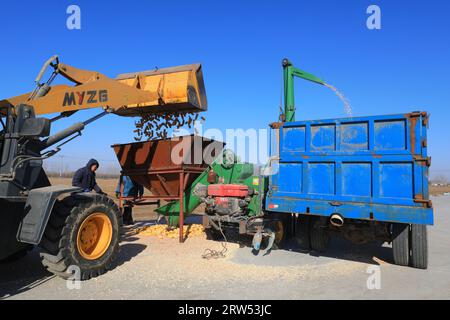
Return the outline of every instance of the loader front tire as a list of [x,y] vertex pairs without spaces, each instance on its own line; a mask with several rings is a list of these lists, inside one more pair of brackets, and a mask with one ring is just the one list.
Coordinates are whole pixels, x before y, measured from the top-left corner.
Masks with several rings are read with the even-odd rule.
[[119,248],[119,232],[121,225],[121,214],[119,209],[111,199],[104,195],[90,194],[78,194],[56,202],[42,240],[40,244],[42,263],[49,271],[63,278],[76,278],[82,280],[86,280],[102,274],[111,269]]

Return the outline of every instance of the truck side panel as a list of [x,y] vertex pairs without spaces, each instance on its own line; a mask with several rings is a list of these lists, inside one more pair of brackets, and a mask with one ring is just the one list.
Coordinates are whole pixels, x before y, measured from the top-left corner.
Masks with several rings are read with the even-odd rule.
[[328,216],[334,213],[339,213],[346,218],[425,224],[433,224],[431,203],[428,199],[428,166],[426,131],[428,117],[426,113],[417,112],[409,114],[294,122],[285,124],[279,128],[279,161],[277,174],[271,176],[268,196],[266,200],[266,207],[269,211],[303,213],[308,213]]

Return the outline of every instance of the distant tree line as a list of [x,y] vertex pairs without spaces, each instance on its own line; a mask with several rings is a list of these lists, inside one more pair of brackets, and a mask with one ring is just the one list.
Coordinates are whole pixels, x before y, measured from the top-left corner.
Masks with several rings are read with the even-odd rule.
[[[59,172],[51,171],[46,171],[47,176],[50,177],[57,177],[68,178],[72,178],[74,174],[74,172],[70,171]],[[96,175],[97,178],[104,179],[118,179],[120,174],[121,173],[113,172],[114,173],[97,172]]]
[[447,185],[449,184],[449,180],[445,175],[439,174],[441,175],[437,175],[431,179],[431,182],[432,184]]

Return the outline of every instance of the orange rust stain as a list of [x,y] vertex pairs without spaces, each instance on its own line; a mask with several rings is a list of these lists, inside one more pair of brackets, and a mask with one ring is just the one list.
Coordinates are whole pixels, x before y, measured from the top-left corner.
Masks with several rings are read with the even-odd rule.
[[285,124],[282,122],[272,122],[274,123],[270,123],[269,126],[273,129],[277,129],[283,126]]
[[410,143],[411,153],[414,154],[415,154],[415,129],[417,121],[417,118],[415,117],[410,117]]
[[375,158],[381,158],[382,156],[377,154],[373,152],[371,152],[371,155]]

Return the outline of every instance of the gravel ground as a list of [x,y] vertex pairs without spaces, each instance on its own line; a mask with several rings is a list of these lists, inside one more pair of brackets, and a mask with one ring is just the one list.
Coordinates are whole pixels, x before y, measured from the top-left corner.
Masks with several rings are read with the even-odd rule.
[[[201,257],[206,249],[222,250],[221,243],[197,237],[187,239],[184,244],[179,244],[176,239],[161,239],[136,235],[126,236],[122,244],[116,268],[103,276],[83,282],[80,289],[68,289],[65,281],[46,272],[40,264],[38,253],[34,251],[18,262],[0,264],[0,297],[8,299],[282,299],[429,299],[450,299],[450,255],[449,251],[450,237],[450,196],[433,197],[435,212],[435,226],[429,228],[430,254],[429,270],[421,270],[393,265],[390,246],[373,244],[360,246],[352,245],[343,240],[333,239],[331,247],[325,255],[317,255],[298,252],[292,243],[288,245],[288,250],[273,251],[269,254],[255,256],[248,247],[241,248],[235,243],[228,243],[225,258],[206,260]],[[370,275],[367,270],[378,265],[380,269],[380,289],[367,289],[367,282]]]

